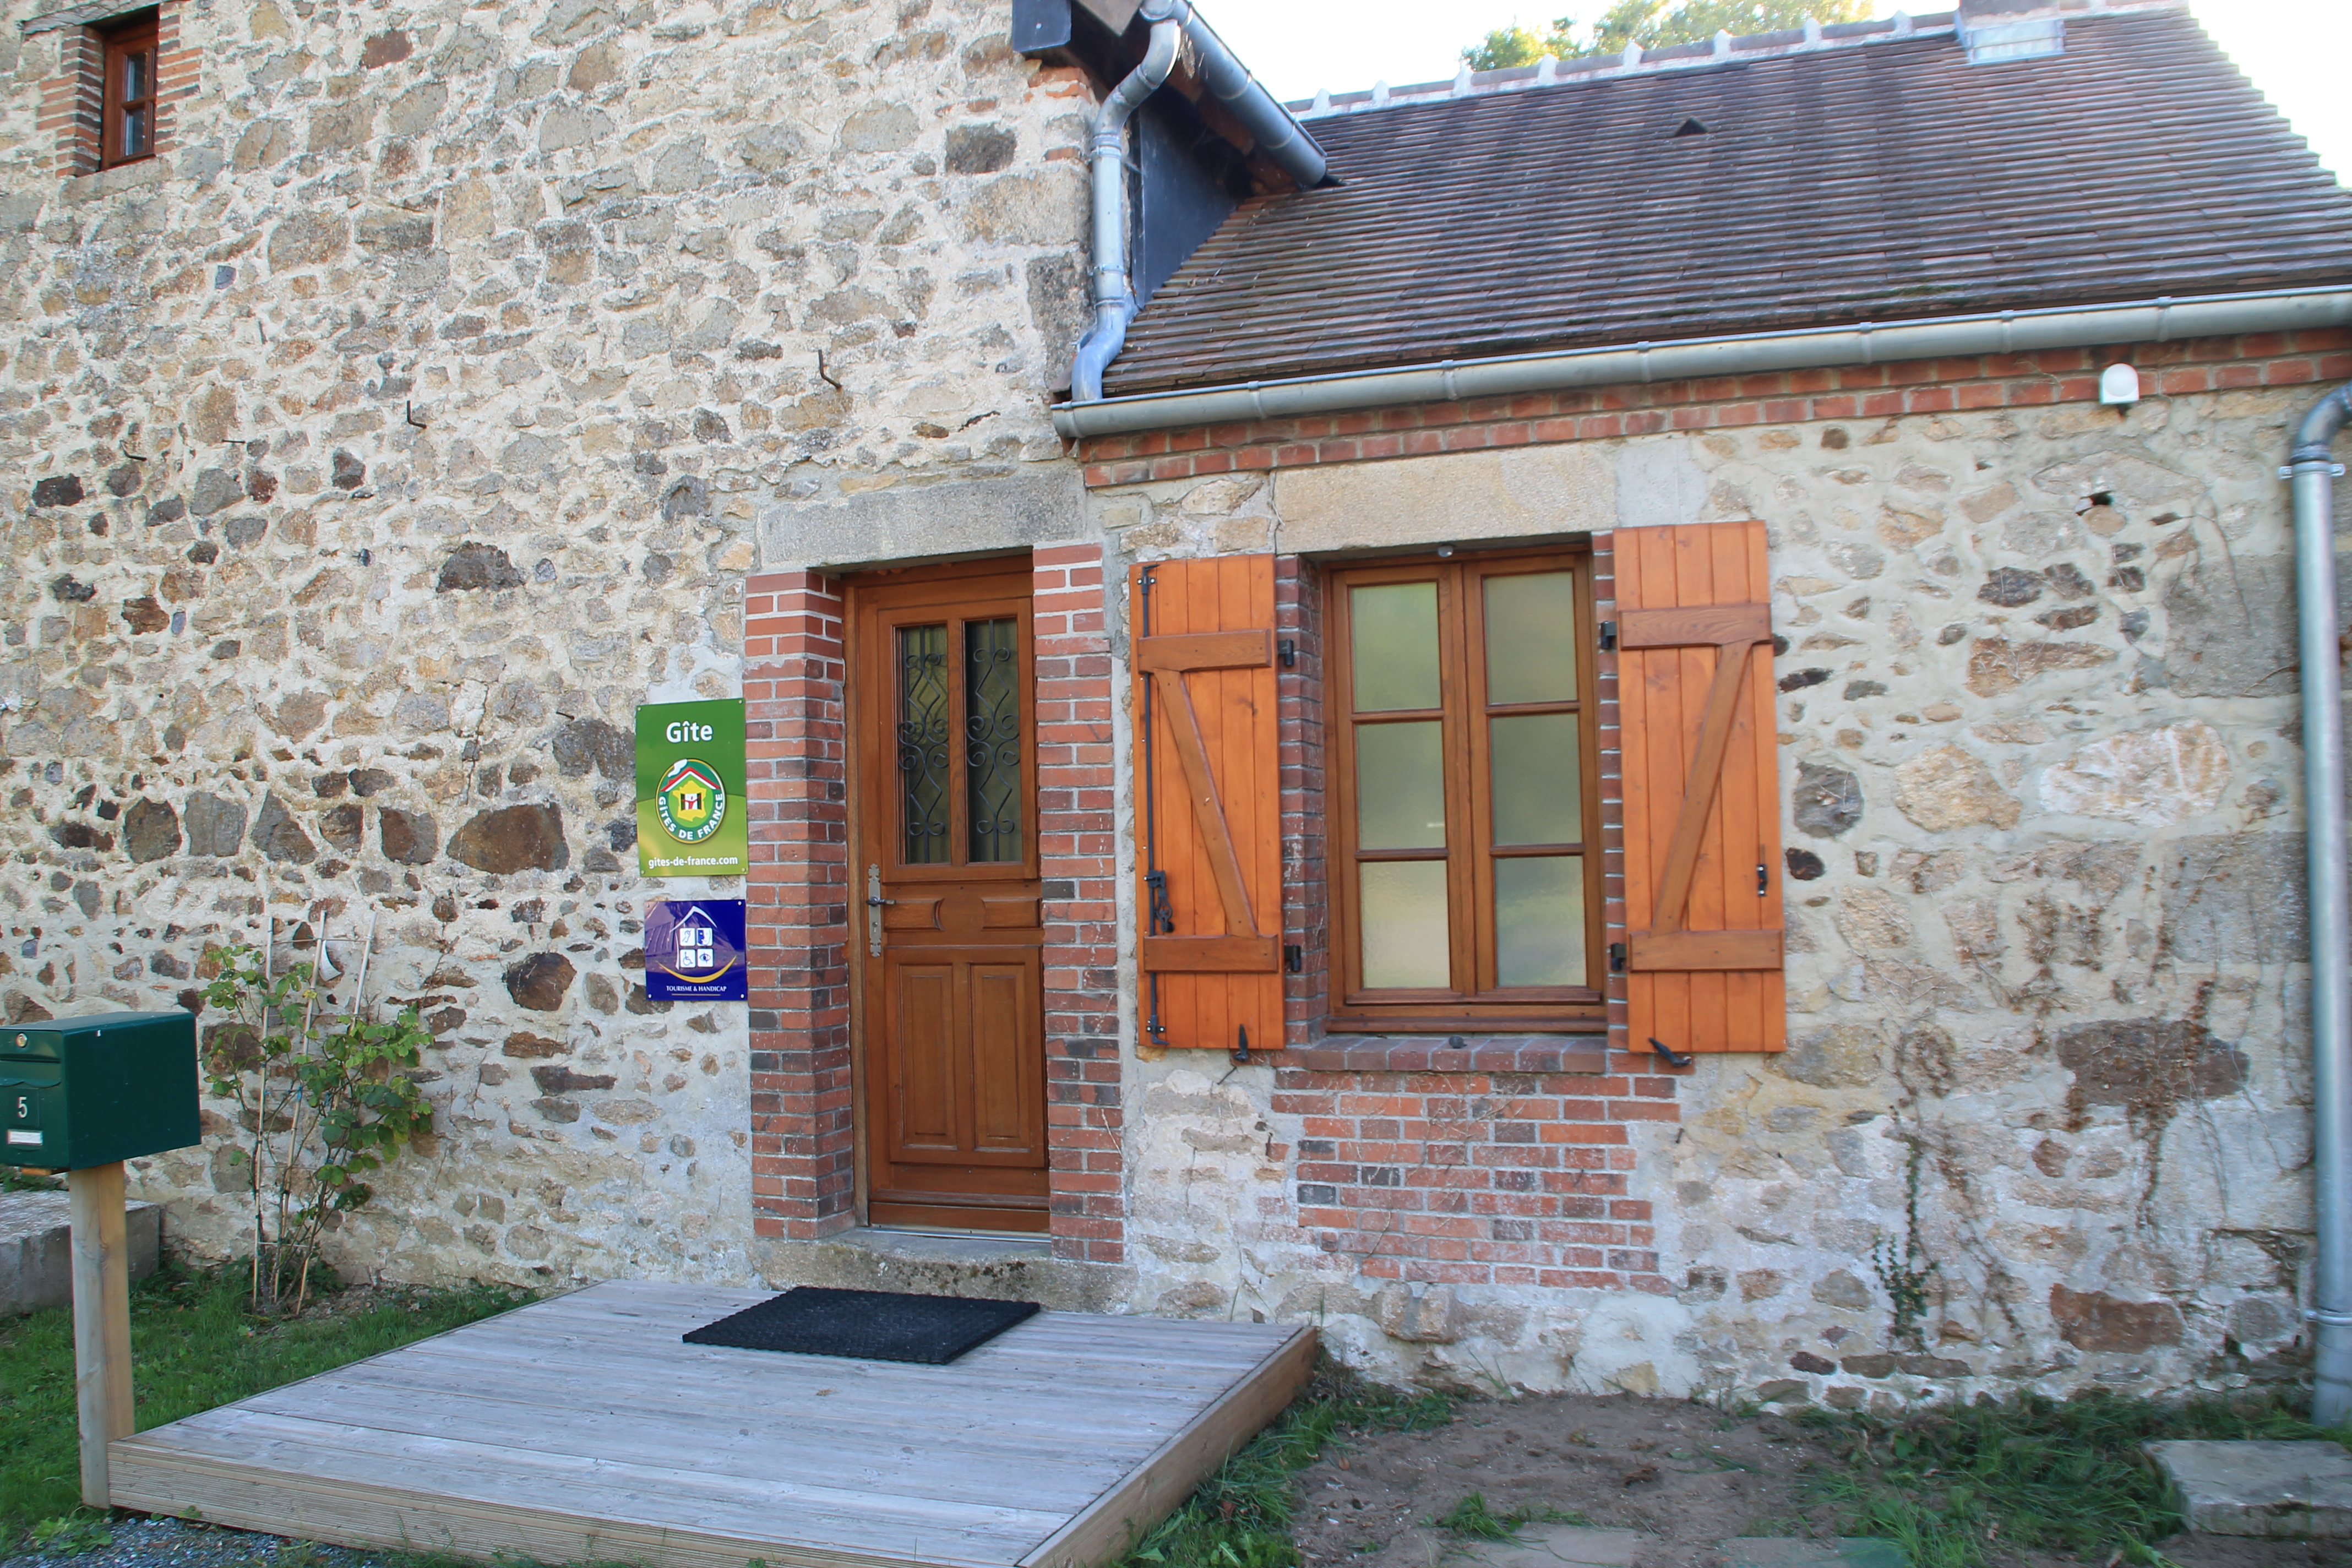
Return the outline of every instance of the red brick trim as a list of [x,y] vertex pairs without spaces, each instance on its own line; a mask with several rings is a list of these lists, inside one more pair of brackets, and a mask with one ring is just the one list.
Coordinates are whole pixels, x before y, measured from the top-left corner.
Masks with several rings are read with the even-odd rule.
[[1664,1295],[1673,1289],[1659,1273],[1651,1204],[1626,1192],[1637,1158],[1628,1131],[1637,1121],[1676,1120],[1674,1080],[1650,1074],[1651,1058],[1612,1052],[1603,1075],[1328,1071],[1310,1068],[1288,1053],[1276,1065],[1273,1110],[1299,1118],[1297,1173],[1299,1224],[1325,1253],[1352,1257],[1360,1277],[1433,1283],[1634,1289]]
[[1105,611],[1105,568],[1099,545],[1043,546],[1033,554],[1040,859],[1046,889],[1043,998],[1045,1018],[1052,1244],[1056,1258],[1099,1263],[1123,1263],[1125,1205],[1117,899],[1117,819],[1110,647]]
[[1276,633],[1295,645],[1295,667],[1276,668],[1284,903],[1284,943],[1301,947],[1302,973],[1285,975],[1285,1043],[1295,1047],[1318,1037],[1328,1008],[1329,937],[1327,848],[1324,828],[1324,748],[1321,574],[1314,563],[1295,556],[1278,556],[1276,564]]
[[[1619,697],[1619,658],[1614,648],[1598,649],[1598,637],[1593,639],[1597,691],[1596,737],[1601,826],[1603,891],[1603,983],[1610,1041],[1620,1050],[1626,1049],[1630,1015],[1627,976],[1608,968],[1610,948],[1627,940],[1624,837],[1622,713]],[[1615,622],[1613,530],[1594,534],[1591,550],[1594,622]]]
[[[69,178],[100,171],[103,114],[105,23],[61,28],[58,33],[59,72],[42,82],[35,132],[54,136],[57,174]],[[157,8],[157,88],[154,114],[154,152],[159,156],[176,145],[177,102],[199,90],[201,53],[180,46],[182,0],[163,0]],[[125,16],[148,8],[133,3],[120,8]]]
[[1313,1045],[1292,1048],[1283,1058],[1283,1065],[1328,1072],[1582,1074],[1599,1075],[1607,1071],[1607,1039],[1598,1032],[1591,1037],[1495,1035],[1444,1037],[1418,1037],[1330,1036]]
[[792,572],[752,576],[747,584],[744,693],[747,706],[748,803],[752,861],[748,885],[751,1129],[755,1230],[763,1237],[809,1239],[850,1227],[856,1222],[848,956],[850,875],[847,832],[843,600],[837,584],[815,573]]
[[2120,360],[2140,366],[2150,396],[2304,384],[2352,378],[2352,330],[2333,329],[1867,365],[1604,387],[1098,437],[1078,443],[1087,486],[1101,487],[1250,470],[1693,430],[2097,401],[2098,370]]

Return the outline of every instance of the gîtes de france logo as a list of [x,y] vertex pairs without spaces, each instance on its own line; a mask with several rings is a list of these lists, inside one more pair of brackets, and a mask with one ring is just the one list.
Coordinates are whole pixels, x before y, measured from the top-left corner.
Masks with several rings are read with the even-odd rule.
[[687,757],[672,764],[656,790],[656,809],[666,829],[675,839],[687,844],[699,843],[718,832],[724,819],[727,805],[726,791],[716,770],[705,763]]

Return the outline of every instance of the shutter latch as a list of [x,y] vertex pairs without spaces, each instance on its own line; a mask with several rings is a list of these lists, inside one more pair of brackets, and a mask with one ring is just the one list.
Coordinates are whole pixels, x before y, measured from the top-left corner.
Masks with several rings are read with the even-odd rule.
[[1656,1056],[1671,1068],[1681,1069],[1691,1067],[1695,1059],[1695,1053],[1675,1051],[1654,1037],[1650,1037],[1647,1042]]

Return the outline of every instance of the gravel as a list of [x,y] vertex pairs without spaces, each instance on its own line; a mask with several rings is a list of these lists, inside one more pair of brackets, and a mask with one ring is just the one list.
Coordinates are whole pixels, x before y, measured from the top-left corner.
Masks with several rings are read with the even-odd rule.
[[372,1554],[260,1533],[163,1517],[131,1517],[110,1525],[110,1543],[95,1549],[37,1551],[0,1560],[0,1568],[381,1568],[383,1559]]

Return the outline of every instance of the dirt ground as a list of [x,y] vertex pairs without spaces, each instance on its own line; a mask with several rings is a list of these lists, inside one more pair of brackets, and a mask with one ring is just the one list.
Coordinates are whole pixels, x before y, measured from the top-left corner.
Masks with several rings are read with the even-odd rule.
[[[1594,1526],[1640,1531],[1653,1539],[1637,1558],[1638,1568],[1721,1568],[1720,1542],[1738,1536],[1831,1537],[1831,1510],[1804,1501],[1808,1470],[1838,1460],[1794,1423],[1769,1414],[1737,1418],[1701,1405],[1631,1396],[1546,1395],[1465,1405],[1451,1425],[1425,1431],[1360,1436],[1333,1446],[1298,1478],[1301,1500],[1294,1532],[1305,1568],[1429,1568],[1461,1552],[1462,1539],[1433,1524],[1475,1491],[1497,1516],[1521,1508],[1580,1516]],[[2352,1545],[2230,1541],[2182,1535],[2160,1547],[2181,1568],[2352,1568]],[[2032,1553],[2011,1557],[2003,1568],[2082,1568],[2083,1559]]]

